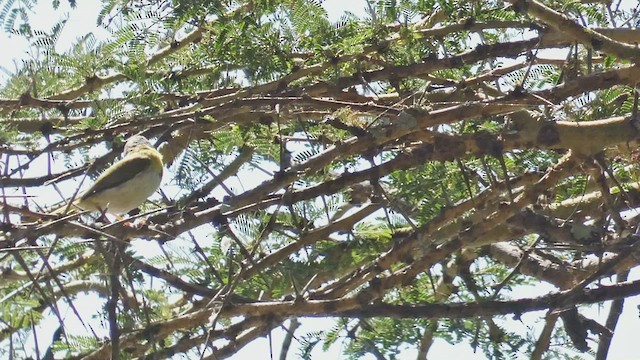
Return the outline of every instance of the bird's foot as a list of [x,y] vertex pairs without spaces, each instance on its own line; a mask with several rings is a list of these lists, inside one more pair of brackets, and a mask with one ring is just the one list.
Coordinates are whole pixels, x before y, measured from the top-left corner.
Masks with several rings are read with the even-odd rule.
[[147,221],[145,218],[138,218],[133,221],[134,222],[128,221],[126,222],[122,225],[136,230],[139,230],[143,228],[146,225]]

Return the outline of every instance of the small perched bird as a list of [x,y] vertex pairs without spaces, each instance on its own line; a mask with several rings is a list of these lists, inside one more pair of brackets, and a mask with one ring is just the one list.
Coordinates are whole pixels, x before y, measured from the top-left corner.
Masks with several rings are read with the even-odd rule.
[[[123,158],[106,169],[96,180],[90,188],[79,196],[72,206],[84,210],[105,212],[116,215],[126,214],[140,205],[157,190],[161,182],[163,171],[163,165],[162,156],[143,135],[134,135],[127,140],[124,147]],[[66,206],[56,211],[64,210]]]

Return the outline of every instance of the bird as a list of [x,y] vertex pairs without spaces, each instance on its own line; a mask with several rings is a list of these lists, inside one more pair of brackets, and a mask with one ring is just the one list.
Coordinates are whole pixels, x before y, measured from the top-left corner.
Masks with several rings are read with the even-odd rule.
[[[118,216],[125,214],[141,205],[155,192],[161,183],[163,172],[163,157],[143,135],[134,135],[127,140],[124,147],[122,159],[109,167],[96,179],[94,183],[73,202],[72,207],[87,211],[98,211],[102,213],[108,213]],[[54,213],[62,213],[68,206],[64,206]]]

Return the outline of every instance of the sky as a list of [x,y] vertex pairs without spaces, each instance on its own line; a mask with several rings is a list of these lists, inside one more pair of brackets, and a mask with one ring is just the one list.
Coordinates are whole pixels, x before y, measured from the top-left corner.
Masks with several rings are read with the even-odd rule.
[[[31,22],[38,29],[49,30],[61,16],[68,15],[68,19],[57,46],[57,51],[64,51],[77,36],[94,31],[99,38],[109,36],[105,30],[97,28],[95,21],[100,8],[98,0],[79,0],[77,9],[70,9],[66,0],[61,1],[60,9],[53,11],[50,0],[41,0],[35,12],[30,14]],[[640,344],[637,340],[639,298],[635,297],[627,301],[624,312],[619,322],[610,351],[610,359],[635,359],[640,351]],[[0,84],[6,82],[9,75],[22,60],[31,56],[28,43],[22,38],[8,35],[0,30],[0,47],[12,50],[0,52]],[[432,360],[459,359],[480,360],[485,359],[483,354],[473,352],[468,344],[451,345],[442,340],[436,340],[428,358]],[[325,0],[323,4],[327,10],[330,19],[336,20],[346,11],[363,15],[365,4],[364,0]],[[254,359],[256,354],[269,354],[269,339],[261,338],[241,350],[233,359]],[[539,331],[541,328],[527,329],[525,324],[530,324],[544,317],[544,311],[524,314],[521,322],[511,319],[506,319],[502,321],[508,329]],[[303,334],[310,331],[325,330],[331,327],[334,319],[306,319],[297,334]],[[553,290],[551,286],[519,287],[517,297],[527,297]],[[319,348],[314,353],[314,359],[340,359],[339,355],[341,344],[334,344],[327,353],[322,353]],[[281,328],[272,331],[272,343],[276,359],[285,333]],[[606,307],[593,307],[584,313],[603,323],[607,314]],[[83,310],[91,312],[98,311],[103,304],[99,301],[85,300]],[[48,334],[57,326],[57,322],[42,325],[41,338],[51,338]],[[82,327],[72,314],[67,313],[68,327]],[[402,358],[415,358],[417,351],[407,350],[402,354]],[[634,280],[640,276],[635,270],[629,280]],[[290,355],[295,353],[297,347],[293,344]]]

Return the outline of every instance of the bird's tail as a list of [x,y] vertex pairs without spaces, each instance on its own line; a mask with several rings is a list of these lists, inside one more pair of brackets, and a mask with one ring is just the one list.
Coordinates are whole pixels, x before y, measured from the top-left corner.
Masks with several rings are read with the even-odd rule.
[[77,200],[73,202],[72,203],[66,202],[56,205],[51,209],[53,210],[48,211],[49,214],[56,215],[70,215],[82,212],[84,210],[77,205]]

